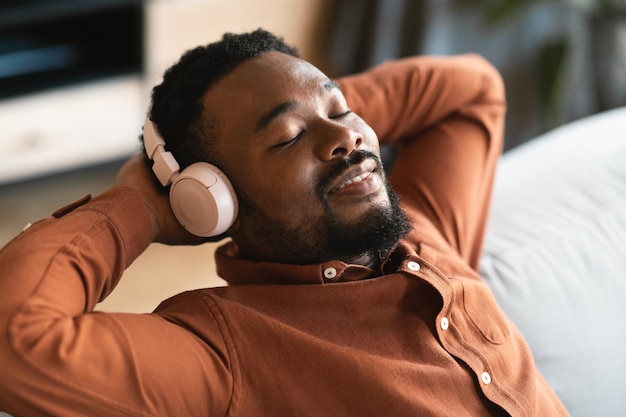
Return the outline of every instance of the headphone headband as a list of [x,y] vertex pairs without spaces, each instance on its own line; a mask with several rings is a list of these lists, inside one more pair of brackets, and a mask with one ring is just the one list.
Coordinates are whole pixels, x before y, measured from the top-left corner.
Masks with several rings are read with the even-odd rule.
[[163,186],[167,186],[171,184],[178,175],[180,167],[172,154],[164,149],[165,144],[164,140],[159,134],[149,116],[146,116],[143,130],[144,144],[148,158],[154,161],[153,170],[158,179]]

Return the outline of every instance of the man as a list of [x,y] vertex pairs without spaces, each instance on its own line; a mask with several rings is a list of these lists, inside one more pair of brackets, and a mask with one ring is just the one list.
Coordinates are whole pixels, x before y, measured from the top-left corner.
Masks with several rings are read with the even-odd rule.
[[[496,162],[501,148],[505,104],[502,82],[494,68],[478,57],[412,58],[386,63],[366,73],[332,81],[272,34],[259,30],[248,34],[226,35],[220,42],[190,51],[166,73],[162,84],[154,88],[150,119],[182,168],[202,160],[218,166],[233,186],[240,212],[226,233],[208,239],[190,235],[174,218],[166,190],[156,182],[143,154],[132,157],[119,173],[116,186],[95,198],[82,200],[31,226],[0,252],[0,306],[2,386],[0,390],[0,410],[19,416],[174,416],[370,416],[563,416],[567,412],[535,368],[528,348],[476,273]],[[153,241],[175,244],[194,244],[231,237],[216,253],[219,274],[230,283],[229,287],[186,292],[162,303],[154,313],[142,315],[93,313],[94,305],[112,291],[127,266]],[[379,142],[400,148],[388,183],[380,162]]]

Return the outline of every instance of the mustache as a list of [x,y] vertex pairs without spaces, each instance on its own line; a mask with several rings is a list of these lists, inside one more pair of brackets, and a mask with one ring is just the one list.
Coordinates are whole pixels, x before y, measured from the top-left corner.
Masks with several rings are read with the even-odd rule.
[[320,177],[318,187],[318,195],[322,198],[326,194],[331,183],[332,183],[347,170],[352,166],[359,164],[368,159],[371,159],[375,161],[378,170],[382,176],[384,171],[381,159],[375,154],[369,151],[363,150],[356,150],[346,157],[339,159]]

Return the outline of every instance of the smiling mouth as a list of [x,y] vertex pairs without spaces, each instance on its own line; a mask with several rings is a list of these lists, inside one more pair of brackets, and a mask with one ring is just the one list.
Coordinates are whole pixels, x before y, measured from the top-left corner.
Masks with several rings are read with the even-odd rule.
[[353,155],[338,161],[324,174],[320,180],[319,193],[320,199],[325,199],[330,195],[334,195],[348,197],[362,197],[377,192],[383,181],[382,166],[377,155],[369,151],[361,150],[356,150]]
[[362,174],[349,179],[345,182],[330,192],[337,192],[352,184],[356,183],[361,182],[367,178],[371,175],[372,175],[373,171],[369,171]]
[[334,195],[357,196],[362,196],[370,194],[377,191],[380,186],[380,180],[377,175],[378,169],[378,165],[374,159],[364,160],[361,164],[352,166],[337,179],[334,186],[330,189],[329,194]]

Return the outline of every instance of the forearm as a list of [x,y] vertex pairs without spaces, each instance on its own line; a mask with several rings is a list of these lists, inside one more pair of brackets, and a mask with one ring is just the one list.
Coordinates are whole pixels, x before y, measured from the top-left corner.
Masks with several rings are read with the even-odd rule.
[[[48,302],[62,305],[67,315],[81,314],[92,309],[98,301],[109,293],[116,284],[125,268],[147,247],[151,240],[151,226],[143,204],[130,189],[118,187],[88,201],[81,201],[58,211],[51,217],[41,220],[23,232],[0,251],[0,268],[3,272],[0,278],[0,300],[2,305],[16,308],[35,295],[36,289],[42,285],[49,286],[52,292],[46,296]],[[79,299],[67,297],[69,288]]]
[[[68,375],[80,374],[85,364],[74,360],[84,352],[76,352],[76,345],[87,339],[94,347],[97,342],[94,338],[83,339],[88,334],[79,325],[79,318],[89,311],[114,288],[126,267],[148,246],[152,237],[152,228],[143,203],[129,188],[118,187],[66,213],[61,211],[49,218],[36,223],[17,237],[0,251],[0,364],[7,376],[2,382],[17,388],[23,382],[27,386],[35,387],[42,374],[35,364],[50,368],[42,372],[64,372]],[[0,403],[7,404],[16,399],[4,385],[0,390]]]

